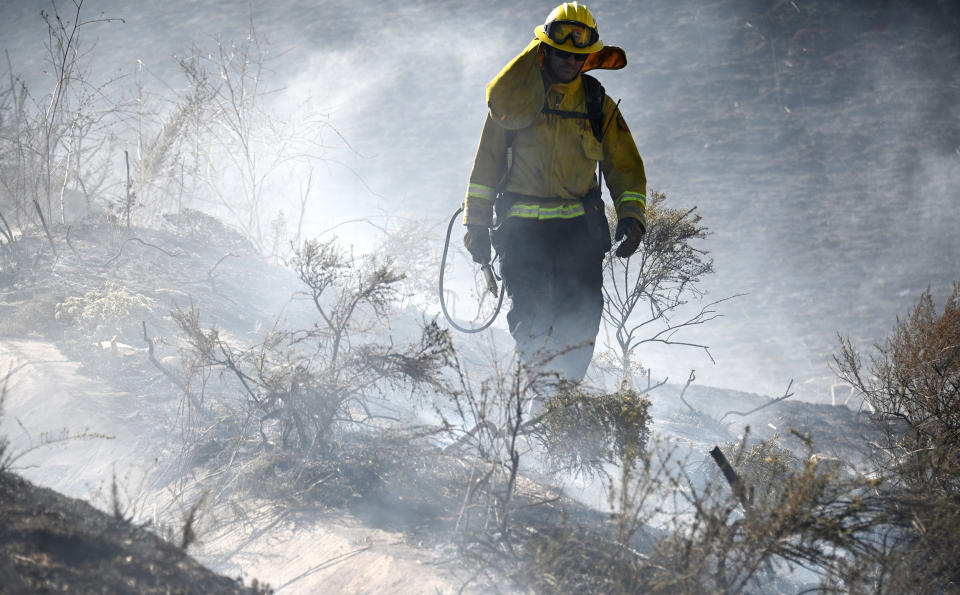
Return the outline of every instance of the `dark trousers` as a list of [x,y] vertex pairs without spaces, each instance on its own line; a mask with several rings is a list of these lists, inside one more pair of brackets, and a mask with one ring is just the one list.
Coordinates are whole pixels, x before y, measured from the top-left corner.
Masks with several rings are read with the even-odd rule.
[[518,354],[525,366],[537,372],[554,373],[574,382],[582,379],[592,358],[602,312],[602,263],[604,251],[591,236],[584,216],[571,219],[540,220],[508,218],[494,234],[494,242],[500,255],[503,284],[512,304],[507,317],[510,332],[516,342]]

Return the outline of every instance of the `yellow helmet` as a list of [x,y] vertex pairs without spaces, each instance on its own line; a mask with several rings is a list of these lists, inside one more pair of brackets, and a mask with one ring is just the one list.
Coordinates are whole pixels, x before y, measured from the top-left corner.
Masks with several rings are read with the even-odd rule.
[[554,9],[548,16],[544,25],[535,27],[535,36],[542,42],[554,48],[572,53],[587,54],[597,52],[604,47],[600,39],[595,19],[586,6],[575,1],[562,4]]

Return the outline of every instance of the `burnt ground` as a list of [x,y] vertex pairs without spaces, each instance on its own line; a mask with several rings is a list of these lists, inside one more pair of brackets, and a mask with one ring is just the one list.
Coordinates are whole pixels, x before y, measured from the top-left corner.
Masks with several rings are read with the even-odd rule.
[[[204,230],[134,230],[135,241],[126,240],[110,224],[84,224],[71,230],[71,253],[55,259],[44,249],[45,239],[39,232],[19,239],[19,249],[35,257],[35,266],[7,270],[11,277],[1,303],[0,338],[37,339],[54,343],[64,355],[82,364],[81,372],[139,397],[127,406],[151,420],[151,411],[176,408],[178,389],[149,361],[139,325],[86,330],[100,335],[88,337],[54,314],[56,303],[112,282],[150,300],[139,314],[148,322],[151,334],[174,336],[166,310],[194,304],[235,337],[266,325],[281,303],[289,299],[289,273],[244,252],[230,233],[215,234],[215,223],[203,218],[193,222]],[[252,495],[273,503],[292,524],[306,526],[320,513],[349,516],[365,526],[389,532],[414,551],[425,548],[451,559],[458,558],[456,527],[463,524],[463,497],[475,466],[467,459],[447,454],[428,440],[413,440],[409,434],[360,434],[342,440],[338,457],[325,460],[302,460],[281,456],[254,456],[238,465],[237,498],[249,500]],[[97,511],[90,506],[5,473],[0,497],[0,577],[9,578],[0,587],[9,591],[154,592],[244,592],[240,584],[205,569],[179,549],[150,532]],[[811,434],[817,450],[857,461],[861,432],[869,429],[862,415],[843,407],[784,401],[747,417],[721,417],[729,410],[748,411],[771,400],[768,396],[692,385],[685,398],[699,413],[692,417],[679,400],[680,387],[666,386],[654,393],[654,431],[688,440],[695,453],[735,441],[744,424],[750,424],[754,438],[784,437],[787,447],[802,449],[802,444],[790,443],[789,427]],[[579,544],[598,544],[610,534],[609,515],[565,496],[563,491],[521,476],[514,502],[518,514],[513,520],[533,548],[559,528],[574,527],[583,532]],[[186,471],[213,472],[228,465],[233,451],[213,439],[187,465]],[[477,554],[482,565],[506,573],[519,571],[502,553],[483,541],[467,545],[467,552]],[[274,280],[252,299],[246,294],[254,279]],[[284,308],[289,321],[303,316],[302,310],[288,301]],[[176,445],[159,442],[152,449],[167,455],[175,454]],[[54,230],[54,240],[63,250],[68,244],[65,230]],[[653,531],[637,536],[639,550],[649,547]],[[350,571],[362,581],[370,566],[359,563]],[[158,356],[173,357],[172,346],[157,343]],[[157,427],[158,441],[166,431],[175,443],[176,429]],[[91,338],[108,347],[90,350]],[[472,590],[491,585],[475,579]],[[293,553],[275,550],[271,555],[285,557]],[[109,347],[111,334],[120,347]],[[484,519],[472,519],[480,528]]]
[[68,498],[49,489],[38,487],[12,473],[0,472],[0,593],[46,593],[69,592],[94,593],[201,593],[217,594],[262,592],[216,574],[199,564],[183,551],[148,531],[106,514],[79,500]]

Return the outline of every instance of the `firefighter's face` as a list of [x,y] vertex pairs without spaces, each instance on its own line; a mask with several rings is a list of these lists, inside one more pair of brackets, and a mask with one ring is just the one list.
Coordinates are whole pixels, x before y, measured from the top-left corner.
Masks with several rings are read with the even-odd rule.
[[547,46],[545,50],[545,67],[549,76],[555,81],[561,83],[566,83],[572,81],[579,73],[587,57],[587,54],[576,54],[560,50]]

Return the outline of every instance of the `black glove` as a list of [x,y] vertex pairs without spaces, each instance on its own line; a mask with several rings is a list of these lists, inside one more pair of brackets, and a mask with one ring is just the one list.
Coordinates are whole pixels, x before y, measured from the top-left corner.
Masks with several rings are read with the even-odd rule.
[[485,226],[468,224],[466,226],[467,230],[464,237],[464,244],[475,262],[479,264],[489,264],[491,257],[491,243],[490,239],[489,228]]
[[629,218],[624,218],[619,221],[615,235],[615,241],[623,240],[616,250],[616,255],[623,258],[627,258],[634,254],[638,248],[642,240],[645,233],[644,227],[637,219]]

